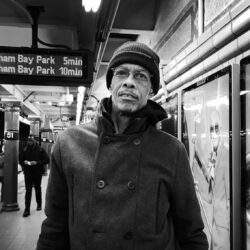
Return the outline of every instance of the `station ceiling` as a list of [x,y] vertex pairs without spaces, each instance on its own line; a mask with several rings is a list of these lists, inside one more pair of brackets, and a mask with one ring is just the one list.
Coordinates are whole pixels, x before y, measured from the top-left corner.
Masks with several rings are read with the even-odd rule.
[[[0,26],[14,26],[18,27],[23,26],[28,27],[31,22],[28,10],[29,6],[41,8],[41,12],[38,19],[38,28],[49,29],[52,27],[63,28],[67,27],[75,31],[76,34],[74,44],[78,45],[72,49],[86,49],[93,52],[94,58],[93,84],[87,89],[84,101],[83,112],[94,109],[102,97],[109,95],[105,85],[105,74],[108,63],[114,50],[123,43],[127,41],[137,40],[141,33],[150,35],[154,29],[160,0],[102,0],[101,5],[97,13],[89,12],[85,12],[81,0],[0,0]],[[1,100],[21,100],[25,105],[22,106],[22,114],[31,115],[38,110],[44,113],[52,122],[55,127],[64,127],[74,123],[76,117],[77,95],[77,87],[53,86],[17,85],[13,86],[5,85],[0,85],[0,96]],[[73,95],[73,101],[70,105],[62,106],[59,103],[67,94]],[[39,43],[39,47],[46,47]],[[49,49],[51,47],[45,46]]]

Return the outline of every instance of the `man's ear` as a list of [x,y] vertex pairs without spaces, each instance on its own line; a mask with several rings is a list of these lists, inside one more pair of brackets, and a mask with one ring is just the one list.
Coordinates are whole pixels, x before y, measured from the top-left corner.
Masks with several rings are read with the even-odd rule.
[[149,98],[152,98],[154,95],[153,89],[150,89],[149,96]]

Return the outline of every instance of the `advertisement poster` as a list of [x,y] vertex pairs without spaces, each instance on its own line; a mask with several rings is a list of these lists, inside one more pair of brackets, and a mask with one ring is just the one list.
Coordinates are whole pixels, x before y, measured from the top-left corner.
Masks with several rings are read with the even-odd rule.
[[245,194],[245,202],[246,210],[245,215],[246,215],[243,227],[245,228],[245,233],[244,231],[246,242],[245,240],[244,249],[250,250],[250,116],[249,112],[250,106],[250,58],[246,58],[243,62],[242,67],[242,77],[241,90],[242,120],[242,127],[241,131],[242,131],[241,137],[242,143],[242,165],[245,170],[245,174],[241,175],[244,177],[242,181],[244,184],[243,186],[245,190],[242,190],[243,194]]
[[210,250],[230,250],[230,149],[230,77],[229,70],[224,70],[215,75],[211,76],[183,91],[182,96],[182,110],[183,114],[182,127],[182,140],[189,154],[191,168],[195,183],[196,191],[200,206]]

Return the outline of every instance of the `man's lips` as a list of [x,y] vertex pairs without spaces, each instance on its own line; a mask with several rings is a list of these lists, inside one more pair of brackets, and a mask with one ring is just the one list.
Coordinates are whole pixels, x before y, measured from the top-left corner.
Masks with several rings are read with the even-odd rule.
[[118,94],[119,98],[120,97],[132,99],[138,99],[138,96],[136,94],[129,92],[121,92],[119,93]]

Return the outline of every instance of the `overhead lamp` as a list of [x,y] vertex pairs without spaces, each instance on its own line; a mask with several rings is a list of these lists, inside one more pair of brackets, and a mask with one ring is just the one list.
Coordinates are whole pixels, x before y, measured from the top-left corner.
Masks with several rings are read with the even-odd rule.
[[250,93],[250,90],[243,90],[245,91],[240,91],[240,95],[244,95]]
[[77,126],[80,122],[80,120],[82,108],[83,101],[86,89],[87,88],[83,86],[79,86],[78,88],[77,101],[76,116],[76,124]]
[[85,9],[86,13],[87,12],[93,11],[91,12],[97,12],[100,6],[101,2],[101,0],[82,0],[82,5]]
[[30,125],[32,123],[30,121],[23,117],[22,118],[19,114],[19,121],[20,121],[26,124]]
[[66,103],[64,101],[60,101],[57,105],[58,107],[62,107],[66,105]]
[[86,88],[83,86],[79,86],[78,88],[78,92],[82,94],[83,93],[85,92]]
[[60,103],[64,103],[64,105],[71,105],[74,100],[74,98],[73,94],[69,94],[69,87],[66,87],[66,94],[63,94],[60,99]]
[[60,99],[60,102],[64,102],[68,104],[69,105],[71,105],[74,100],[74,98],[73,94],[63,94]]

